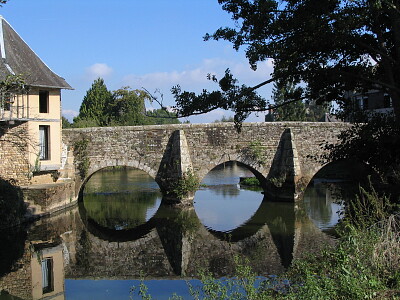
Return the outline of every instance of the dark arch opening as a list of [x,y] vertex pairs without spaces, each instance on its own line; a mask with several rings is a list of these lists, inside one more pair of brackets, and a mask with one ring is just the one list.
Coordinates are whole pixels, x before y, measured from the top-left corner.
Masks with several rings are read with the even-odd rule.
[[126,169],[136,170],[142,172],[146,174],[156,183],[157,183],[158,188],[160,188],[159,183],[147,172],[146,171],[139,168],[134,167],[125,165],[118,165],[114,166],[109,166],[100,168],[92,173],[88,176],[85,179],[81,184],[79,188],[78,195],[78,202],[80,202],[83,200],[83,196],[84,190],[87,184],[91,178],[100,172],[105,171],[110,171],[122,169]]
[[252,167],[242,162],[235,160],[229,160],[231,161],[226,161],[219,164],[215,166],[207,172],[203,178],[203,181],[210,173],[211,172],[220,169],[224,168],[226,166],[232,166],[236,165],[246,169],[250,171],[254,176],[254,177],[258,179],[260,183],[263,188],[265,187],[266,179],[261,173]]
[[359,191],[359,186],[368,184],[368,175],[371,175],[371,180],[376,180],[378,175],[367,165],[360,162],[348,160],[342,160],[340,161],[332,162],[324,166],[313,176],[303,194],[303,203],[305,211],[314,224],[324,232],[332,235],[336,235],[334,227],[340,220],[342,216],[344,206],[347,200],[354,198]]
[[371,167],[364,163],[352,160],[341,160],[339,161],[331,162],[323,166],[312,178],[308,184],[314,184],[320,182],[345,182],[343,181],[359,183],[363,184],[368,180],[369,175],[373,182],[379,180],[378,175]]
[[83,219],[88,220],[88,223],[96,223],[101,227],[108,228],[111,230],[124,230],[134,228],[147,222],[150,217],[154,215],[160,205],[162,197],[159,187],[155,180],[145,172],[136,168],[118,168],[104,169],[103,167],[102,172],[96,172],[91,175],[81,190],[78,201],[84,210],[80,209]]

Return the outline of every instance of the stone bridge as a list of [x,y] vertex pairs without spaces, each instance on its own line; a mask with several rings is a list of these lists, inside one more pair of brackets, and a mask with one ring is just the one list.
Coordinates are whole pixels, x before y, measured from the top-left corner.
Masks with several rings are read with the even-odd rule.
[[326,142],[335,142],[339,133],[351,125],[347,123],[285,122],[276,122],[272,123],[244,123],[240,134],[235,129],[233,123],[189,124],[146,126],[87,128],[63,130],[63,141],[67,146],[70,159],[65,168],[70,170],[77,175],[76,191],[81,192],[85,183],[93,173],[105,167],[118,166],[134,167],[144,171],[154,178],[165,196],[180,202],[190,202],[192,198],[189,193],[183,197],[175,193],[176,184],[193,175],[200,180],[211,170],[218,165],[228,161],[235,161],[251,170],[260,181],[270,199],[293,202],[298,199],[307,184],[323,165],[312,157],[323,154],[322,145]]

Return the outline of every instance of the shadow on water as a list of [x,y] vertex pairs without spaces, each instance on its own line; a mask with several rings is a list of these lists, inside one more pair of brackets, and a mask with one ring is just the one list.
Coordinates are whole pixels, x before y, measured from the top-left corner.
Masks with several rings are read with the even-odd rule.
[[0,230],[0,277],[1,277],[8,273],[16,270],[20,267],[17,262],[23,256],[25,249],[25,242],[27,238],[27,229],[23,226],[19,227],[15,227],[5,230]]

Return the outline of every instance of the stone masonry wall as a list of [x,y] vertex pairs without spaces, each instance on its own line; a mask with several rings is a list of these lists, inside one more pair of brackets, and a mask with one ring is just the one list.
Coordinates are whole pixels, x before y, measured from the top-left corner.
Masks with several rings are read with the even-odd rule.
[[19,185],[24,185],[29,183],[28,174],[29,174],[28,151],[28,145],[29,141],[28,132],[28,127],[26,122],[17,122],[14,124],[0,123],[0,175],[3,179],[16,181],[14,182]]
[[283,122],[276,122],[272,123],[243,123],[242,131],[237,133],[232,123],[188,124],[93,128],[63,130],[63,141],[71,149],[76,141],[88,139],[87,155],[90,161],[88,175],[104,167],[121,165],[135,167],[145,171],[155,179],[159,170],[160,164],[170,144],[171,135],[178,130],[183,130],[186,137],[190,157],[194,171],[201,179],[214,167],[226,161],[235,160],[245,164],[251,169],[267,177],[283,133],[289,127],[293,134],[298,156],[298,163],[302,171],[302,175],[310,179],[322,166],[317,162],[308,156],[318,155],[322,153],[321,143],[336,141],[339,133],[351,125],[344,123]]
[[75,182],[72,180],[63,180],[56,183],[51,184],[35,185],[26,186],[22,188],[25,203],[29,204],[27,209],[28,211],[28,216],[37,215],[35,216],[45,215],[67,207],[75,203],[76,203],[75,190]]

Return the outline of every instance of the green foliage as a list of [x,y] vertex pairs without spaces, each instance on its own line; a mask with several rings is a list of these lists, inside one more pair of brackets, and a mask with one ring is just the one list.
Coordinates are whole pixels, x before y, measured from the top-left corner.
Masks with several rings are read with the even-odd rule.
[[242,122],[249,116],[251,112],[257,110],[258,107],[261,110],[267,106],[267,101],[257,94],[255,90],[243,85],[238,85],[238,81],[232,77],[229,68],[225,72],[225,76],[219,81],[214,77],[210,77],[209,79],[219,83],[221,91],[214,91],[210,92],[204,89],[201,94],[197,95],[193,92],[182,91],[180,86],[174,86],[171,91],[175,99],[176,104],[175,108],[178,117],[185,117],[209,112],[215,109],[220,108],[227,110],[231,110],[235,112],[234,118],[234,122],[238,130],[240,130]]
[[179,212],[179,213],[173,221],[180,228],[182,228],[182,232],[183,232],[191,236],[196,233],[201,225],[200,221],[197,216],[192,212],[194,211],[187,211],[183,210]]
[[227,117],[225,115],[219,120],[215,120],[214,123],[219,123],[230,122],[234,122],[234,117],[231,116]]
[[74,121],[72,125],[72,128],[82,128],[93,127],[97,127],[99,126],[97,122],[95,120],[91,119],[86,119],[74,118]]
[[107,126],[129,126],[142,125],[165,124],[176,124],[181,122],[172,114],[162,109],[157,110],[146,113],[145,100],[151,100],[149,93],[146,91],[138,89],[132,89],[129,87],[124,87],[112,92],[108,91],[103,79],[99,78],[92,85],[83,100],[78,117],[74,118],[74,122],[71,127],[77,128]]
[[[296,91],[295,85],[292,83],[274,83],[273,96],[274,103],[277,108],[273,112],[275,121],[306,121],[306,108],[304,103],[301,100],[288,103],[291,99],[295,99]],[[286,103],[286,105],[282,104]]]
[[361,229],[365,229],[382,220],[386,219],[394,212],[400,207],[392,203],[391,203],[389,198],[384,195],[380,196],[370,182],[368,189],[366,189],[360,186],[360,190],[359,194],[352,199],[348,199],[345,203],[344,222]]
[[7,75],[4,80],[0,80],[0,108],[3,108],[9,110],[10,108],[11,102],[13,99],[14,95],[18,94],[22,94],[27,92],[27,87],[25,84],[25,80],[23,75]]
[[72,125],[66,117],[62,116],[62,128],[72,128]]
[[187,172],[183,174],[182,178],[178,179],[172,186],[171,190],[174,196],[175,196],[179,199],[183,198],[189,194],[196,191],[199,187],[200,183],[199,178],[190,170],[187,171]]
[[241,185],[254,186],[260,186],[260,184],[259,180],[255,177],[248,177],[250,178],[245,178],[241,181],[240,182]]
[[79,171],[79,175],[83,181],[87,176],[90,165],[90,161],[88,157],[88,153],[87,149],[89,142],[88,138],[83,137],[82,139],[75,141],[74,146],[74,152],[75,162]]
[[339,136],[339,143],[329,144],[324,145],[328,153],[321,157],[324,161],[333,162],[347,159],[353,161],[357,161],[368,165],[378,173],[384,181],[394,184],[400,183],[400,176],[399,172],[400,162],[400,152],[397,150],[400,149],[400,125],[397,124],[392,116],[388,115],[377,114],[367,123],[358,123],[349,129],[342,132]]
[[325,114],[330,111],[330,105],[326,104],[321,104],[317,105],[315,101],[306,100],[306,101],[301,100],[301,88],[296,86],[293,82],[275,82],[273,92],[274,107],[273,112],[273,119],[276,121],[308,121],[312,122],[319,121],[324,118]]
[[260,87],[273,82],[292,82],[298,86],[295,100],[304,99],[317,104],[333,101],[347,102],[346,91],[360,92],[375,89],[388,93],[393,101],[396,116],[400,116],[400,78],[397,74],[400,67],[400,60],[397,54],[400,47],[398,36],[398,25],[400,18],[397,0],[374,1],[326,0],[287,1],[269,0],[254,1],[250,0],[220,0],[223,9],[231,15],[234,27],[221,27],[212,34],[205,34],[204,40],[225,40],[231,43],[234,49],[238,50],[243,47],[252,69],[256,69],[259,62],[273,60],[274,69],[272,74],[265,74],[265,81],[253,86],[240,85],[238,81],[228,70],[220,80],[209,74],[209,79],[219,83],[219,89],[214,91],[204,91],[197,95],[191,92],[182,91],[179,86],[173,88],[172,92],[176,100],[178,116],[185,116],[208,112],[216,108],[230,109],[235,113],[235,122],[242,122],[250,111],[268,110],[268,102],[254,92]]
[[292,289],[287,297],[290,299],[364,299],[376,296],[377,291],[384,289],[384,285],[377,274],[373,266],[369,264],[372,254],[373,246],[376,242],[376,238],[375,234],[361,233],[354,231],[351,234],[341,240],[335,248],[329,248],[323,251],[320,255],[296,261],[291,268],[289,275],[294,283]]
[[256,300],[269,299],[273,299],[269,291],[265,290],[262,285],[258,285],[257,281],[260,281],[256,274],[252,271],[248,261],[237,256],[234,257],[235,267],[235,275],[231,278],[225,278],[215,279],[211,273],[203,270],[199,272],[200,276],[201,284],[200,286],[194,286],[188,283],[190,293],[193,299],[199,300],[200,299],[238,299],[252,299]]
[[87,92],[85,96],[81,105],[78,117],[74,119],[74,122],[78,122],[80,120],[93,120],[97,126],[106,126],[108,122],[107,113],[110,104],[113,100],[113,96],[111,92],[107,88],[105,84],[103,79],[99,78],[94,81],[91,87]]
[[269,178],[269,182],[275,186],[276,187],[282,187],[282,186],[286,180],[286,174],[281,174],[280,176],[274,177]]
[[[400,295],[400,215],[393,215],[367,228],[360,229],[349,224],[335,246],[328,246],[318,254],[309,255],[295,260],[289,270],[280,276],[259,277],[250,269],[248,261],[235,257],[236,273],[230,278],[223,278],[217,279],[209,272],[202,270],[200,274],[201,285],[195,286],[189,283],[189,289],[192,299],[321,299],[386,299],[390,295]],[[150,296],[146,293],[146,297]]]
[[84,205],[87,215],[98,224],[105,227],[113,229],[128,229],[137,226],[146,222],[146,213],[149,208],[154,206],[158,197],[162,195],[157,191],[150,193],[134,193],[118,192],[96,193],[85,193],[84,198]]
[[77,244],[76,255],[76,264],[81,267],[88,271],[90,270],[91,261],[90,260],[90,254],[92,247],[92,245],[89,234],[85,229],[83,230],[82,230]]
[[4,80],[3,79],[0,83],[0,93],[13,93],[18,94],[24,92],[26,92],[27,87],[25,84],[25,79],[23,74],[19,74],[17,75],[7,75]]
[[371,227],[361,229],[348,225],[345,233],[334,248],[327,248],[319,256],[308,256],[307,258],[295,261],[288,274],[293,283],[290,293],[281,298],[298,299],[365,299],[376,298],[383,299],[388,290],[395,288],[399,289],[400,283],[398,276],[400,269],[400,242],[399,219],[397,215],[382,220]]
[[146,112],[147,119],[147,123],[150,125],[175,124],[177,124],[182,123],[177,119],[175,114],[163,109],[154,109],[156,110]]
[[145,116],[145,101],[148,97],[148,95],[145,91],[139,90],[133,90],[128,87],[124,87],[120,89],[113,92],[113,99],[111,104],[104,113],[104,114],[108,116],[108,121],[106,125],[115,126],[142,125],[146,124],[147,120]]

